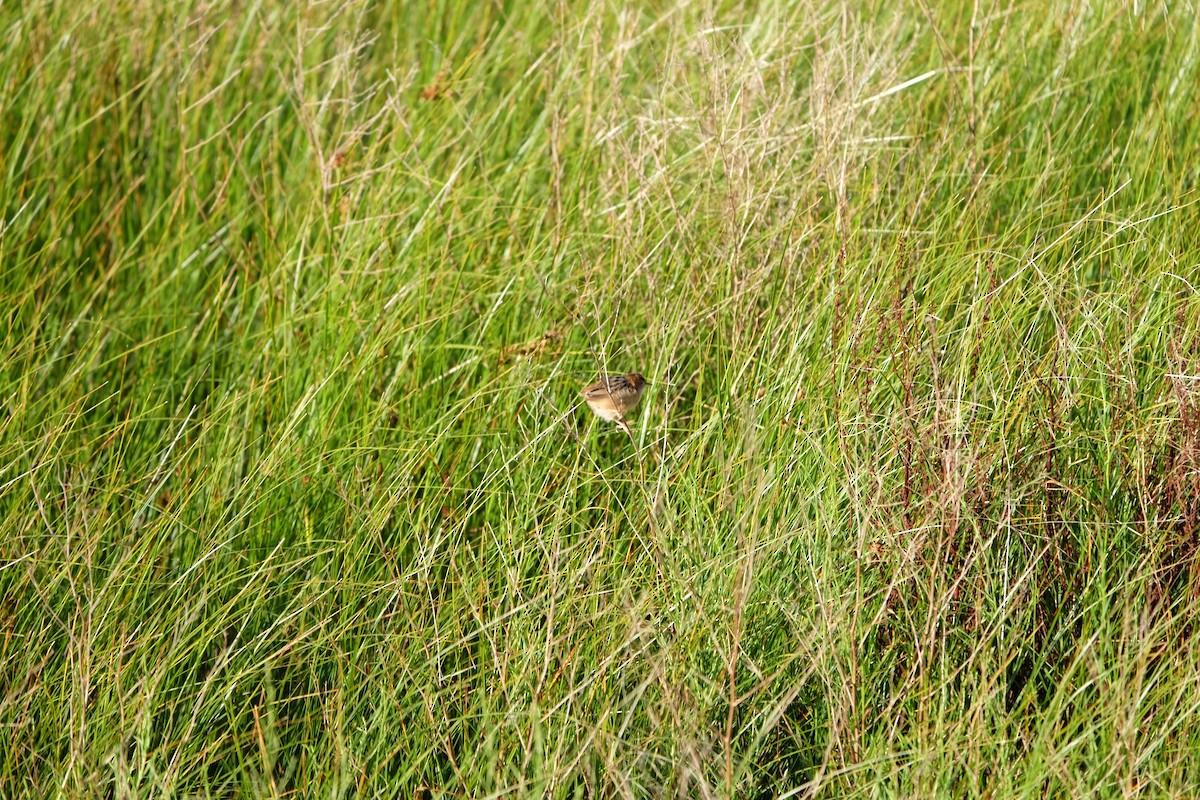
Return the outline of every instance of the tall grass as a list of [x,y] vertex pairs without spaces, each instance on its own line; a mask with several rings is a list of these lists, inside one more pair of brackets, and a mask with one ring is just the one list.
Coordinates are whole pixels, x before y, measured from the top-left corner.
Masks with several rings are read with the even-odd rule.
[[[0,303],[5,319],[0,378],[0,797],[878,797],[1192,796],[1200,785],[1200,647],[1200,247],[1197,243],[1200,41],[1193,8],[1166,3],[714,2],[109,2],[0,4]],[[654,382],[626,435],[589,419],[576,391],[599,372],[638,369]]]

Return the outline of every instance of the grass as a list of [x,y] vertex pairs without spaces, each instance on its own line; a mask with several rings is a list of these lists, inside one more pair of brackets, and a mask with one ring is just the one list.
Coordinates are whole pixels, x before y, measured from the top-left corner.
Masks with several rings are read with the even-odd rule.
[[[0,387],[0,797],[69,797],[1188,797],[1200,788],[1200,646],[1200,249],[1198,229],[1200,39],[1191,9],[1165,3],[805,2],[278,2],[81,2],[0,4],[0,305],[4,316]],[[590,419],[576,393],[599,372],[637,370],[654,382],[627,435]]]

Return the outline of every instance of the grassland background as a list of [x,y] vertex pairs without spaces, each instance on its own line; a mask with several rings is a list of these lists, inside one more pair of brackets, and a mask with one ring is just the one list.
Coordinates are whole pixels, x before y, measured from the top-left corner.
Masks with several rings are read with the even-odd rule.
[[[1198,615],[1200,611],[1200,244],[1197,239],[1200,46],[1193,5],[1155,2],[646,2],[150,2],[0,3],[0,398],[0,797],[1057,797],[1194,796],[1200,787]],[[654,382],[627,436],[589,420],[576,391],[598,372],[634,369]]]

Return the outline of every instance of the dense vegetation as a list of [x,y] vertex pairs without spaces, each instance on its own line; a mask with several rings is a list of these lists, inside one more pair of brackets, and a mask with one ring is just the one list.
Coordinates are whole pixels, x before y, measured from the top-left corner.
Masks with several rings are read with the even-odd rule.
[[[0,398],[0,797],[1102,797],[1194,795],[1200,786],[1200,267],[1198,228],[1200,39],[1193,10],[1177,3],[889,1],[854,3],[570,0],[43,2],[0,3]],[[653,381],[626,434],[589,416],[577,393],[599,373],[635,370]]]

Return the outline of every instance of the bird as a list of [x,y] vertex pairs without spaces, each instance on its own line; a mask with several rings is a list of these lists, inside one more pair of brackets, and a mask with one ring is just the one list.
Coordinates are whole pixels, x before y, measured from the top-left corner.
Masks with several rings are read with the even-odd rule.
[[602,419],[613,422],[626,429],[625,415],[637,405],[649,383],[642,374],[635,372],[622,375],[604,375],[597,381],[585,387],[580,393],[593,413]]

